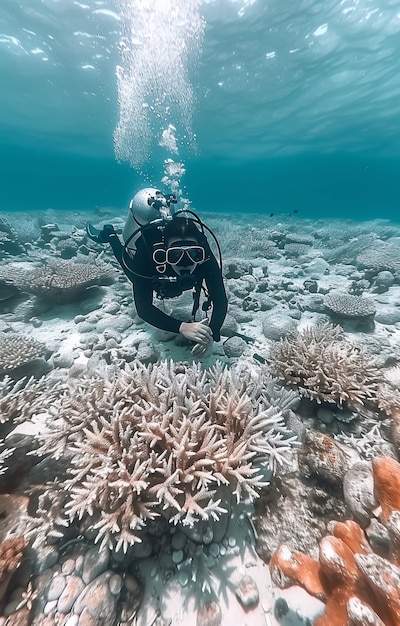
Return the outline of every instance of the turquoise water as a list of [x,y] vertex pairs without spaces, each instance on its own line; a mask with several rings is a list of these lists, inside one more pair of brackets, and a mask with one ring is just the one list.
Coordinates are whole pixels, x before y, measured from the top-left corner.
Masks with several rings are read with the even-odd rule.
[[[286,215],[296,211],[299,217],[318,219],[324,217],[353,219],[358,221],[383,218],[399,222],[400,191],[399,184],[399,162],[395,160],[374,160],[339,155],[320,159],[316,154],[306,156],[237,165],[214,166],[213,162],[188,162],[185,180],[187,193],[197,210],[243,213],[247,211],[265,214]],[[53,156],[43,152],[32,153],[25,150],[23,154],[9,147],[1,159],[0,197],[6,210],[21,209],[44,210],[48,208],[89,210],[98,207],[120,207],[123,215],[134,189],[141,186],[144,179],[126,164],[119,164],[113,159],[98,160],[61,155]]]
[[[183,161],[186,171],[179,184],[196,209],[285,215],[295,211],[306,217],[347,217],[357,220],[385,218],[397,221],[400,196],[398,174],[400,161],[398,99],[400,88],[399,65],[400,0],[327,1],[297,0],[284,5],[278,0],[228,0],[175,2],[176,16],[166,4],[149,3],[147,13],[140,3],[114,0],[64,3],[53,0],[28,0],[20,6],[12,0],[4,0],[0,12],[0,81],[5,87],[0,106],[0,135],[2,139],[0,197],[4,210],[83,209],[107,205],[125,210],[130,197],[144,184],[161,185],[165,157]],[[170,124],[176,129],[177,153],[159,146],[160,132]],[[141,125],[143,103],[152,111]],[[146,156],[140,163],[135,157],[142,147]],[[130,54],[125,53],[128,41],[133,41]],[[139,54],[148,47],[150,58]],[[185,52],[173,56],[181,44]],[[118,74],[117,66],[124,67],[125,75]],[[119,123],[120,136],[113,136]]]

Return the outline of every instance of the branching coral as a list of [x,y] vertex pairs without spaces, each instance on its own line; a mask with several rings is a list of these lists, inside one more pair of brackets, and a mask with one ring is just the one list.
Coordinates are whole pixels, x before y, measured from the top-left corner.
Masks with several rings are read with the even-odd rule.
[[368,401],[376,401],[377,390],[381,379],[379,370],[372,365],[369,358],[361,352],[359,348],[344,339],[343,333],[339,327],[326,323],[294,332],[272,345],[269,355],[269,361],[272,374],[297,387],[302,395],[320,402],[336,403],[339,407],[346,405],[359,411]]
[[16,382],[12,381],[7,375],[0,383],[0,424],[11,419],[16,423],[24,421],[31,418],[34,414],[39,411],[39,404],[42,411],[47,410],[53,403],[54,398],[59,395],[59,390],[55,384],[51,389],[47,382],[43,379],[36,381],[32,378],[28,380],[22,378]]
[[31,338],[16,334],[0,332],[0,375],[11,371],[16,368],[26,364],[43,355],[46,349],[44,344]]
[[66,494],[64,510],[69,519],[84,519],[97,534],[96,540],[120,550],[140,540],[140,529],[150,520],[162,515],[172,524],[180,523],[191,526],[198,520],[218,519],[225,509],[221,494],[228,489],[238,501],[253,500],[262,486],[268,484],[266,472],[285,462],[290,454],[292,439],[286,429],[279,409],[266,403],[261,396],[250,396],[244,390],[246,380],[239,385],[233,373],[218,367],[210,371],[203,371],[199,365],[165,363],[146,367],[137,362],[132,371],[120,373],[113,382],[97,379],[83,380],[76,387],[70,381],[53,405],[54,420],[50,418],[40,453],[71,462],[72,468],[65,484]]

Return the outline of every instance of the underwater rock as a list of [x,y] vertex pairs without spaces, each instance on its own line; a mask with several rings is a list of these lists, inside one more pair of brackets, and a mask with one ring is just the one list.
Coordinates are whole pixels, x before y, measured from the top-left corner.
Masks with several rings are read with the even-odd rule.
[[253,268],[251,263],[242,259],[226,259],[224,263],[224,274],[225,278],[230,279],[239,279],[244,275],[253,273]]
[[374,290],[378,293],[383,293],[387,291],[394,283],[394,277],[391,271],[380,271],[376,276],[373,284]]
[[223,346],[223,351],[227,357],[234,357],[238,358],[245,352],[247,345],[243,339],[239,337],[231,337],[224,341]]
[[346,503],[355,519],[362,528],[366,528],[369,523],[372,510],[377,506],[377,501],[374,494],[374,481],[371,463],[365,462],[355,463],[346,473],[343,482],[344,498]]
[[[344,516],[344,505],[337,499],[325,493],[322,499],[321,494],[316,494],[314,488],[307,485],[294,474],[289,474],[279,479],[273,478],[267,492],[262,493],[260,497],[255,503],[255,513],[253,520],[257,535],[256,550],[261,558],[268,563],[274,550],[282,543],[288,544],[292,549],[305,551],[316,556],[319,542],[327,530],[326,518],[331,514],[339,518]],[[319,511],[315,511],[318,505]]]
[[100,550],[98,546],[94,546],[85,553],[82,576],[83,583],[88,584],[101,574],[107,570],[110,557],[110,551],[106,547]]
[[220,626],[222,622],[222,614],[220,606],[217,602],[211,601],[202,605],[199,610],[197,615],[196,626]]
[[307,478],[311,477],[335,487],[341,486],[346,473],[350,468],[350,462],[348,457],[342,449],[335,443],[333,439],[315,430],[311,430],[306,433],[303,446],[298,453],[299,468],[302,474]]
[[226,316],[220,332],[221,332],[221,336],[226,337],[230,337],[234,336],[237,331],[238,333],[238,324],[236,320],[233,316],[228,313]]
[[259,601],[259,592],[256,584],[254,580],[251,576],[246,575],[242,577],[235,591],[235,594],[242,607],[246,610],[252,609],[258,605]]
[[296,329],[297,325],[293,318],[289,314],[286,310],[277,307],[265,313],[262,320],[262,331],[265,337],[270,340],[277,341]]

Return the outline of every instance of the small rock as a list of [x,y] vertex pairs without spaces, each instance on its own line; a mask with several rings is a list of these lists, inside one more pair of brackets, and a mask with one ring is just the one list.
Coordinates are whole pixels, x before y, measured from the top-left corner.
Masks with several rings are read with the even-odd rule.
[[214,601],[210,601],[202,606],[200,608],[197,615],[196,626],[220,626],[222,622],[222,614],[221,609],[218,603]]
[[106,548],[100,551],[98,547],[91,547],[85,555],[84,560],[82,576],[82,580],[87,585],[101,574],[107,570],[110,557],[110,551]]
[[360,462],[354,464],[345,475],[343,483],[344,495],[345,502],[351,511],[356,521],[364,528],[369,524],[371,511],[378,505],[374,493],[374,482],[371,463],[365,462]]
[[65,576],[61,575],[56,575],[51,581],[47,590],[47,600],[49,601],[58,600],[62,593],[66,585],[66,581]]
[[258,605],[259,601],[259,594],[257,586],[253,578],[247,575],[242,578],[235,592],[236,597],[244,609],[253,609]]
[[246,342],[242,338],[238,337],[232,337],[223,342],[223,349],[226,356],[231,358],[238,357],[242,356],[246,349]]
[[274,616],[278,619],[280,619],[286,615],[289,611],[289,607],[287,601],[283,598],[281,597],[276,600],[274,607]]
[[58,600],[57,607],[59,612],[64,613],[69,613],[75,602],[79,596],[84,590],[85,586],[82,580],[77,576],[68,576],[67,583],[65,588]]
[[[74,613],[81,614],[88,613],[88,618],[91,617],[98,620],[102,619],[104,624],[113,624],[115,617],[115,598],[112,594],[109,587],[109,580],[115,573],[111,571],[106,571],[99,576],[86,586],[85,590],[81,594],[76,601],[74,605]],[[81,618],[78,625],[81,626]]]

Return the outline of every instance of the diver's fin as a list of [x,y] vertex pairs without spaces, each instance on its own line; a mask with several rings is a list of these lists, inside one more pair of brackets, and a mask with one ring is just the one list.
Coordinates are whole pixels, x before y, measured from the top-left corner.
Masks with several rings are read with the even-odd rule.
[[104,242],[100,237],[100,235],[101,231],[93,226],[92,224],[88,223],[86,225],[86,231],[89,238],[94,241],[94,242],[103,244]]

